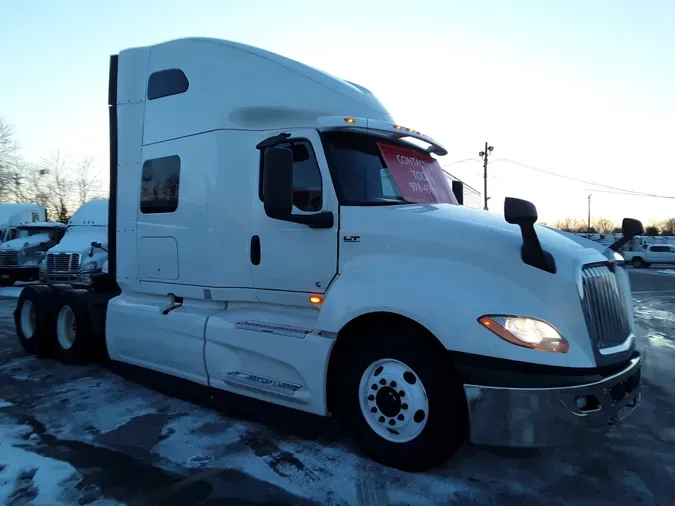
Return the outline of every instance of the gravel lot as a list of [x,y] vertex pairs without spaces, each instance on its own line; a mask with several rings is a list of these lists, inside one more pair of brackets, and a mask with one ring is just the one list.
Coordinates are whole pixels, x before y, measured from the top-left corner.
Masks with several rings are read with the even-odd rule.
[[12,315],[19,287],[0,290],[0,502],[11,505],[32,504],[168,504],[183,505],[252,504],[319,504],[326,505],[451,504],[562,505],[566,504],[647,505],[671,505],[675,479],[675,275],[635,269],[632,273],[640,345],[646,353],[644,401],[627,423],[589,447],[573,447],[542,451],[503,450],[467,445],[445,467],[423,474],[409,474],[379,466],[363,457],[334,422],[233,397],[218,412],[149,389],[98,366],[72,367],[23,355],[15,336]]

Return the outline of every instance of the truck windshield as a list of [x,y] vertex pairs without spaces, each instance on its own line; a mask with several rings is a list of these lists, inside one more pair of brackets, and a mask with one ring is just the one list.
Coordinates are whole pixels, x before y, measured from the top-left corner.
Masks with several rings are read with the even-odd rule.
[[322,139],[324,148],[341,204],[357,206],[380,205],[392,205],[404,203],[446,203],[458,205],[458,203],[448,184],[448,180],[437,161],[425,152],[412,146],[365,134],[348,132],[323,132]]
[[19,228],[18,231],[17,238],[24,238],[40,234],[49,234],[50,237],[55,236],[57,232],[57,228],[43,228],[32,227],[28,228]]

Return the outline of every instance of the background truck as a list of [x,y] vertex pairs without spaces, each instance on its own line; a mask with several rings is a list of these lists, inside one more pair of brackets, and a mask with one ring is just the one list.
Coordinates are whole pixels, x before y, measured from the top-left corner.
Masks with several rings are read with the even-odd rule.
[[67,227],[59,222],[35,222],[33,223],[25,223],[13,228],[16,238],[0,244],[0,286],[10,286],[17,281],[37,281],[39,277],[39,265],[44,260],[47,250],[59,243]]
[[625,251],[622,253],[625,261],[631,263],[635,268],[648,267],[652,264],[675,264],[675,245],[665,244],[652,244],[641,250],[635,251]]
[[47,222],[46,210],[44,206],[40,204],[24,204],[6,203],[0,205],[0,243],[16,238],[16,227],[23,223]]
[[108,256],[108,199],[94,199],[83,204],[74,214],[69,221],[63,239],[48,251],[40,266],[40,281],[44,283],[69,283],[84,287],[91,285],[94,279],[103,274],[102,267]]
[[[619,257],[611,249],[591,247],[539,226],[533,203],[507,198],[503,216],[461,206],[435,158],[448,153],[438,142],[417,130],[397,124],[370,90],[272,53],[234,42],[194,38],[125,50],[111,58],[109,96],[111,166],[110,173],[108,285],[81,290],[63,284],[30,286],[23,290],[14,313],[18,337],[26,351],[72,363],[108,359],[195,389],[208,400],[229,392],[341,420],[371,458],[400,469],[419,470],[435,466],[450,457],[466,440],[491,445],[549,446],[581,441],[592,429],[607,430],[634,410],[640,399],[641,355],[636,349],[629,281]],[[641,224],[625,219],[625,241],[642,232]]]

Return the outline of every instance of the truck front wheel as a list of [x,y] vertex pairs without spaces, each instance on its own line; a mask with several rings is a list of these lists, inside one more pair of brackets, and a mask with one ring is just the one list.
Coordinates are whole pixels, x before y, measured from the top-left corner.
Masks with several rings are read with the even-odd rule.
[[639,268],[643,267],[644,262],[643,262],[642,258],[638,257],[634,257],[632,261],[632,264],[634,268]]
[[74,364],[86,364],[91,356],[91,323],[86,304],[81,300],[88,294],[86,290],[73,289],[60,292],[57,306],[56,319],[56,345],[54,349],[54,354],[56,358],[65,363]]
[[463,445],[468,433],[466,401],[460,384],[453,375],[446,356],[426,341],[426,337],[412,329],[412,335],[402,335],[401,330],[381,328],[373,338],[356,339],[344,356],[339,380],[333,385],[337,414],[349,428],[360,445],[369,456],[380,463],[406,471],[423,471],[444,463]]

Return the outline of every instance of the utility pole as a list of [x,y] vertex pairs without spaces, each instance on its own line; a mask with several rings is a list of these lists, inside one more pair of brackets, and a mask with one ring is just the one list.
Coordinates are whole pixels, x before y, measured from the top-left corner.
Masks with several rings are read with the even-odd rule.
[[587,233],[590,233],[591,227],[591,200],[592,194],[589,194],[588,197],[588,218]]
[[487,170],[488,158],[489,154],[494,150],[493,146],[488,146],[487,141],[485,144],[485,150],[480,152],[479,155],[483,158],[484,176],[484,210],[488,211],[487,180]]

